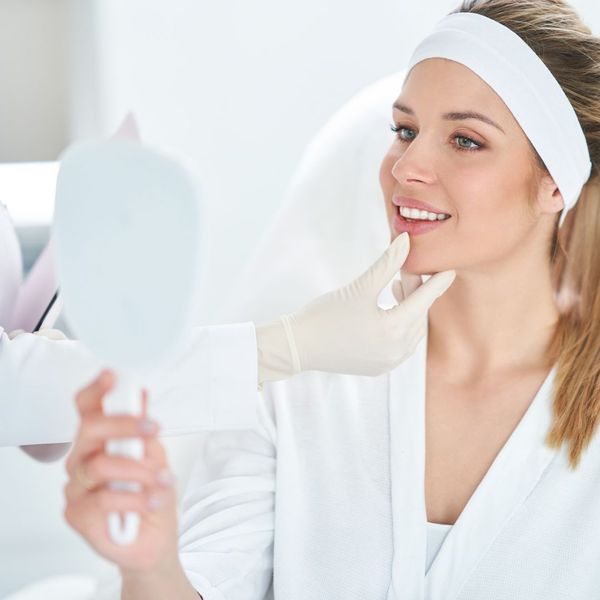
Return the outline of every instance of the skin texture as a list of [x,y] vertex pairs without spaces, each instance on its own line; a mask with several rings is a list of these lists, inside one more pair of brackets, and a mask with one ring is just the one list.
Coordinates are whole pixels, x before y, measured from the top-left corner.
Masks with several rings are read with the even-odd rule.
[[[391,227],[394,211],[392,196],[401,195],[424,201],[453,217],[440,227],[425,234],[411,237],[411,250],[402,271],[411,274],[429,274],[453,268],[457,275],[453,285],[431,308],[429,316],[430,349],[448,366],[458,365],[457,377],[506,362],[508,353],[514,360],[514,340],[520,338],[526,351],[537,348],[535,359],[539,358],[540,335],[545,337],[556,316],[550,280],[549,244],[557,214],[563,206],[562,196],[547,173],[538,183],[533,166],[533,152],[523,131],[499,96],[470,69],[453,61],[435,58],[422,61],[412,69],[397,100],[415,111],[412,116],[393,108],[393,122],[406,128],[398,132],[381,165],[380,179],[392,240],[399,234]],[[505,133],[478,120],[447,121],[441,118],[442,113],[467,110],[483,113],[501,126]],[[485,146],[477,150],[461,150],[457,148],[473,148],[476,143]]]

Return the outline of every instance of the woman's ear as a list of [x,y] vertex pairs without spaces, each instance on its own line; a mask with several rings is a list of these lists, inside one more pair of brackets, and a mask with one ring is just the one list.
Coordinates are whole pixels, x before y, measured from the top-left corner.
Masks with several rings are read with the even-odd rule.
[[561,193],[554,181],[548,174],[545,174],[541,180],[538,192],[538,205],[541,213],[557,213],[564,208],[564,201]]

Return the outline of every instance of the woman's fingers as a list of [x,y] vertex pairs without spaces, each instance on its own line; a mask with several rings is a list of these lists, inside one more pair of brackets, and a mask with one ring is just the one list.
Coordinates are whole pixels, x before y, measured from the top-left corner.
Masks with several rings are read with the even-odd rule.
[[154,435],[158,433],[159,427],[158,423],[147,419],[143,417],[125,414],[106,415],[102,414],[85,417],[81,423],[80,438],[86,442],[92,443],[114,438],[127,438]]
[[[98,378],[78,394],[77,403],[81,416],[80,428],[72,451],[67,461],[69,480],[64,490],[66,500],[64,514],[65,520],[89,542],[92,547],[104,557],[128,569],[136,569],[159,565],[166,554],[177,554],[177,516],[174,480],[167,467],[166,453],[157,438],[159,426],[147,419],[147,392],[142,392],[142,415],[104,415],[102,401],[114,382],[110,373]],[[129,512],[138,513],[141,518],[138,536],[135,542],[127,546],[116,545],[109,535],[108,518],[109,513],[123,515]],[[144,454],[140,460],[106,451],[109,439],[141,438],[144,446]],[[121,487],[123,483],[133,484],[129,489]]]
[[144,418],[130,415],[105,415],[101,413],[84,416],[81,421],[80,430],[71,453],[66,462],[66,469],[69,474],[73,474],[75,465],[91,454],[102,450],[107,440],[115,438],[132,438],[156,435],[159,428],[157,423]]
[[114,374],[110,371],[105,369],[89,384],[78,392],[75,399],[78,410],[81,417],[85,415],[91,414],[102,411],[102,401],[105,394],[114,386],[115,380]]
[[[150,436],[145,439],[145,457],[164,469],[168,464],[168,458],[165,449],[156,436]],[[148,417],[148,392],[144,389],[142,392],[142,416],[146,418]],[[168,478],[164,471],[161,477]],[[172,473],[170,478],[173,478]]]
[[75,468],[71,479],[65,488],[65,494],[69,500],[75,501],[83,495],[98,488],[106,486],[110,481],[132,481],[148,489],[161,485],[163,476],[159,476],[162,466],[150,458],[144,458],[139,461],[125,457],[113,456],[100,452],[79,463]]
[[110,488],[104,488],[93,493],[87,494],[75,501],[69,500],[65,508],[64,517],[70,525],[84,534],[85,524],[89,522],[101,522],[106,519],[106,515],[112,512],[118,512],[133,511],[144,514],[152,513],[163,507],[170,499],[169,491],[152,489],[133,493],[129,492],[111,490]]
[[166,466],[168,462],[166,453],[164,447],[156,437],[150,437],[145,440],[145,458],[151,461],[155,464],[161,467]]

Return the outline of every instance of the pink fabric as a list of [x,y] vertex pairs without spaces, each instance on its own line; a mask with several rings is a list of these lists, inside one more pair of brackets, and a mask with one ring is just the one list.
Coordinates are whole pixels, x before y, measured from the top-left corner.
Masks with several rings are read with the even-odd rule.
[[7,329],[10,327],[12,314],[22,280],[22,256],[17,236],[12,222],[4,205],[0,205],[0,326]]
[[[53,255],[53,245],[51,238],[33,266],[19,289],[11,318],[7,330],[23,329],[28,332],[32,331],[45,311],[53,297],[58,287]],[[60,311],[54,310],[45,318],[43,326],[50,327],[54,324]]]

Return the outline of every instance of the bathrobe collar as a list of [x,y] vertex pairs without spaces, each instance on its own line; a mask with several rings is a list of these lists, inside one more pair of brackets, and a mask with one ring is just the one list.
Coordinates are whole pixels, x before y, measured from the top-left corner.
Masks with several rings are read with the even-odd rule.
[[550,371],[526,412],[496,458],[446,537],[427,574],[425,574],[426,547],[425,466],[425,390],[427,334],[411,357],[389,374],[390,450],[392,508],[395,546],[388,600],[454,600],[481,558],[513,513],[526,499],[557,452],[543,444],[552,419],[552,386],[555,369]]

